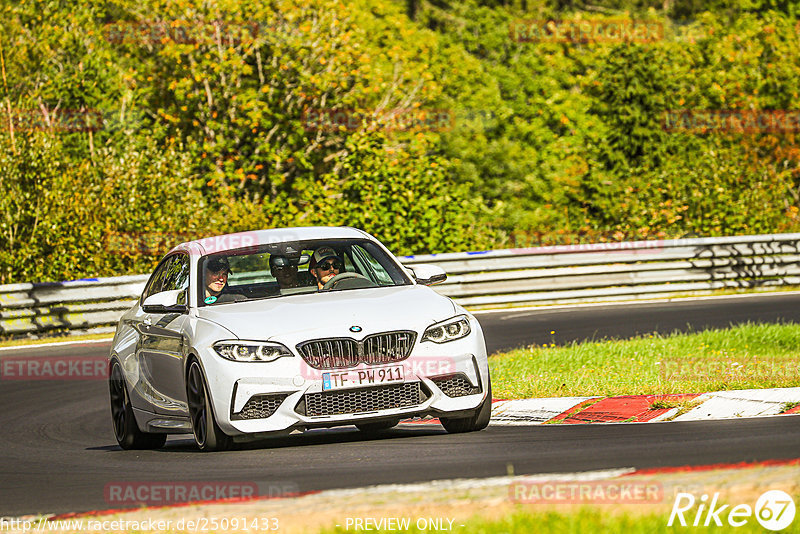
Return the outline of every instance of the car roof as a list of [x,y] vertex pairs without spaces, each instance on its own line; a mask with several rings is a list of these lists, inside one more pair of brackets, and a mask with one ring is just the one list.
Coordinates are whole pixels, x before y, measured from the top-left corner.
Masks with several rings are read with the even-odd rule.
[[339,239],[372,238],[368,234],[356,228],[348,227],[309,226],[311,227],[296,227],[248,231],[207,237],[179,244],[170,251],[185,250],[198,250],[203,255],[246,247],[255,247],[266,244],[317,239]]

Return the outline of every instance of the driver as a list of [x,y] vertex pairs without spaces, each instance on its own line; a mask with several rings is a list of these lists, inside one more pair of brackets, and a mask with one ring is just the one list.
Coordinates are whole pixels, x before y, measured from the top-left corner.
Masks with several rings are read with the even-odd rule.
[[314,252],[309,267],[309,271],[316,281],[319,289],[323,289],[325,283],[343,271],[343,262],[340,256],[330,247],[321,247]]

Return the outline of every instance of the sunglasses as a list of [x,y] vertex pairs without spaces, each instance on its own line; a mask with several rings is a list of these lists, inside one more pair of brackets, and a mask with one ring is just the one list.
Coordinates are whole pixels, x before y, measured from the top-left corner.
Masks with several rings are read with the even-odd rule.
[[332,262],[326,262],[318,264],[316,268],[322,271],[328,271],[332,269],[338,270],[342,270],[342,263],[338,261]]

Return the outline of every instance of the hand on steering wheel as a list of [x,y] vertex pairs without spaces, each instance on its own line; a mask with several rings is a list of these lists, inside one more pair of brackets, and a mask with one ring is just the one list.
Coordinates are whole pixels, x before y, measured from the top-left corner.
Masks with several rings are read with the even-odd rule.
[[329,290],[335,287],[340,281],[348,279],[359,278],[367,278],[360,274],[353,272],[343,272],[336,275],[327,281],[323,286],[322,290]]

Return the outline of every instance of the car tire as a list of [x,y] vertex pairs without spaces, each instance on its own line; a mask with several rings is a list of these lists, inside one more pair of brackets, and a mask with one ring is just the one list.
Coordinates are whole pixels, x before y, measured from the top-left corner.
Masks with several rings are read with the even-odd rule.
[[393,428],[400,422],[395,420],[396,421],[386,421],[366,423],[360,423],[355,425],[360,431],[365,432],[377,432],[387,430]]
[[114,359],[109,376],[109,387],[112,422],[115,436],[120,447],[126,450],[137,449],[157,449],[163,447],[168,434],[160,433],[149,433],[143,432],[139,429],[135,419],[122,368],[119,362]]
[[484,430],[488,425],[491,417],[492,394],[491,389],[491,379],[486,381],[488,385],[486,397],[473,416],[462,418],[451,418],[441,417],[440,422],[448,433],[461,433]]
[[206,383],[200,364],[197,360],[192,360],[188,371],[186,384],[187,392],[187,401],[194,440],[197,446],[201,451],[205,452],[226,450],[232,445],[232,439],[221,430],[216,422]]

